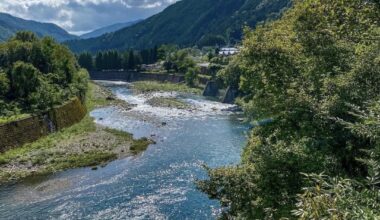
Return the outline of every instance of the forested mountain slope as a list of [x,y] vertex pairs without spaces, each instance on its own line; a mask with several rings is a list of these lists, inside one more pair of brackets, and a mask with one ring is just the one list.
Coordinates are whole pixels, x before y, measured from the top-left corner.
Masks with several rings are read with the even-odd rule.
[[51,23],[42,23],[34,21],[21,19],[5,13],[0,13],[0,42],[6,40],[10,37],[14,35],[16,32],[24,30],[32,31],[40,37],[46,36],[50,36],[61,42],[69,40],[76,39],[77,37],[68,33],[68,32],[56,25]]
[[287,7],[291,4],[289,0],[182,0],[170,6],[162,12],[147,19],[134,26],[123,29],[114,33],[107,34],[95,39],[81,40],[68,42],[69,47],[76,52],[85,51],[90,51],[94,52],[100,50],[117,49],[122,50],[130,48],[151,48],[156,45],[165,44],[177,44],[185,46],[191,46],[195,44],[208,45],[222,44],[229,42],[233,43],[240,40],[242,36],[242,29],[244,24],[253,27],[259,22],[275,18]]
[[79,37],[82,39],[86,39],[98,37],[108,33],[111,33],[133,25],[136,24],[142,20],[137,20],[135,21],[127,22],[123,23],[119,23],[111,25],[101,28],[95,30],[88,33],[84,34]]

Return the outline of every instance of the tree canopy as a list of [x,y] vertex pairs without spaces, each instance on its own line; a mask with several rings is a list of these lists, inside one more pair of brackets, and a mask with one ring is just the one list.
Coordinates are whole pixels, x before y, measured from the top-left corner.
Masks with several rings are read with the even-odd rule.
[[84,98],[87,85],[88,75],[87,71],[80,69],[75,57],[68,48],[57,43],[51,38],[44,38],[40,39],[34,34],[30,32],[19,32],[7,42],[0,44],[0,117],[10,116],[21,113],[33,113],[45,110],[55,105],[60,104],[73,96],[77,96]]
[[[213,198],[221,200],[221,204],[228,207],[223,217],[236,217],[250,219],[278,218],[282,217],[308,219],[345,219],[345,216],[360,217],[360,215],[373,219],[380,216],[379,209],[379,184],[367,184],[367,178],[378,178],[379,154],[379,112],[378,103],[380,98],[380,10],[378,1],[359,0],[335,1],[320,0],[296,0],[293,7],[279,20],[258,27],[254,30],[246,29],[242,52],[232,62],[222,76],[236,85],[236,81],[244,97],[239,101],[252,123],[271,118],[271,123],[253,128],[243,155],[243,160],[239,166],[209,170],[210,179],[199,182],[199,187]],[[365,116],[352,113],[358,108],[366,112]],[[238,73],[238,80],[229,74]],[[339,194],[334,194],[334,190],[341,190]],[[360,186],[353,184],[356,179]]]

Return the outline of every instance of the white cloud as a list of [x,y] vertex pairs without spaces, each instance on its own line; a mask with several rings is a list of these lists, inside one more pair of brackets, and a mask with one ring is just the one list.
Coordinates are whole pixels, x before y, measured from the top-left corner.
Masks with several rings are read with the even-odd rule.
[[120,22],[124,22],[138,19],[145,18],[162,10],[169,5],[177,1],[178,0],[0,0],[0,11],[11,14],[18,17],[45,22],[50,22],[55,23],[71,32],[84,32],[108,25]]

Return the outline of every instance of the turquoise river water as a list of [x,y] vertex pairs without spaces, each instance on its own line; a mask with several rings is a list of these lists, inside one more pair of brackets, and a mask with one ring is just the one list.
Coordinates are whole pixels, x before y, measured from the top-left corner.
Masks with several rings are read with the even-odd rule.
[[[133,109],[128,111],[115,107],[107,107],[94,110],[91,114],[97,123],[114,128],[123,130],[133,133],[136,138],[143,137],[148,137],[158,142],[140,155],[115,161],[102,168],[94,171],[89,168],[75,169],[56,174],[36,180],[13,184],[0,188],[0,219],[181,219],[215,219],[220,212],[220,207],[217,201],[210,200],[206,195],[198,191],[194,183],[198,179],[203,179],[207,177],[201,164],[206,164],[211,167],[217,167],[239,163],[241,153],[246,141],[247,125],[239,122],[239,114],[228,111],[233,106],[211,101],[199,96],[173,93],[156,93],[148,95],[135,95],[131,92],[129,84],[114,82],[101,82],[114,92],[118,98],[123,99],[135,105]],[[149,106],[146,102],[151,96],[162,97],[176,97],[186,102],[192,106],[192,110],[182,110]]]

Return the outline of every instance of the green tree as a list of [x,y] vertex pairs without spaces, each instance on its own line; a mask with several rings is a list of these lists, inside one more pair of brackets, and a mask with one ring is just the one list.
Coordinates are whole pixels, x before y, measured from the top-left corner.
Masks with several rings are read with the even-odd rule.
[[200,72],[198,68],[189,68],[186,73],[185,76],[185,81],[188,86],[193,87],[195,86],[196,82],[199,72]]
[[130,50],[128,56],[128,69],[133,70],[136,68],[136,64],[135,55],[133,50]]
[[297,209],[293,210],[293,214],[301,219],[377,219],[380,215],[380,204],[379,200],[380,190],[379,184],[380,178],[380,102],[376,102],[366,106],[365,111],[355,106],[352,112],[352,116],[360,120],[354,124],[350,122],[339,121],[354,133],[359,136],[368,138],[371,142],[375,143],[376,147],[369,151],[364,151],[368,154],[363,158],[357,160],[366,167],[367,173],[367,178],[359,179],[353,179],[327,176],[323,174],[304,174],[308,184],[303,188],[303,192],[297,196]]
[[25,31],[19,31],[21,32],[17,32],[14,37],[11,38],[11,40],[19,41],[24,42],[34,42],[38,40],[38,38],[33,32]]
[[104,69],[104,65],[103,54],[104,53],[98,52],[95,59],[95,65],[97,70],[100,71]]
[[91,69],[92,71],[94,67],[92,55],[90,53],[87,52],[79,54],[78,61],[78,62],[81,67],[85,68],[90,71]]
[[81,70],[75,57],[68,48],[55,42],[52,38],[48,38],[38,39],[33,33],[25,32],[18,33],[8,41],[0,44],[0,60],[1,64],[0,79],[0,106],[1,104],[0,116],[11,116],[15,114],[26,113],[36,113],[47,109],[56,104],[60,104],[73,96],[78,96],[84,99],[87,86],[88,73],[84,70]]
[[5,97],[8,93],[10,88],[10,82],[8,78],[6,73],[2,72],[0,72],[0,98],[1,98]]
[[[227,218],[258,219],[270,218],[277,219],[282,217],[293,218],[291,210],[296,209],[297,196],[308,182],[301,173],[322,173],[331,177],[341,176],[364,181],[369,171],[357,158],[365,158],[366,152],[377,149],[378,145],[367,137],[358,135],[339,122],[336,118],[355,124],[360,124],[360,119],[353,117],[348,103],[362,107],[379,99],[380,71],[380,44],[378,43],[380,10],[376,1],[356,0],[339,1],[311,0],[304,1],[296,0],[292,8],[280,20],[257,27],[254,31],[246,29],[242,51],[226,70],[227,80],[232,72],[238,71],[240,76],[238,83],[239,89],[245,96],[239,101],[252,124],[258,125],[261,120],[272,119],[264,126],[254,126],[248,144],[244,151],[242,162],[240,166],[209,170],[210,179],[200,182],[200,188],[229,208],[225,214]],[[332,211],[335,207],[328,206]]]
[[33,65],[25,63],[21,61],[17,61],[19,62],[14,63],[13,67],[11,71],[11,88],[13,96],[21,98],[26,98],[30,93],[35,92],[38,87],[39,87],[40,83],[39,75],[41,74],[38,69],[36,69]]

